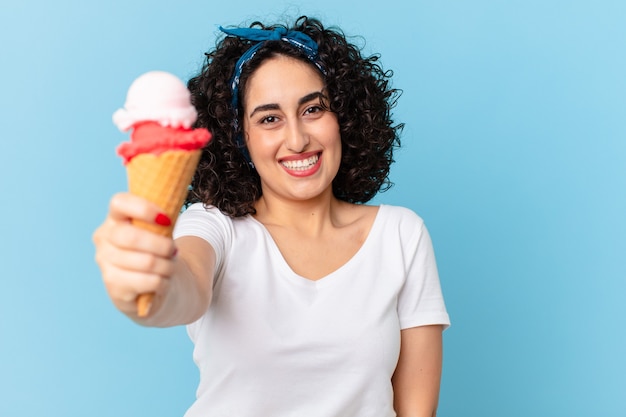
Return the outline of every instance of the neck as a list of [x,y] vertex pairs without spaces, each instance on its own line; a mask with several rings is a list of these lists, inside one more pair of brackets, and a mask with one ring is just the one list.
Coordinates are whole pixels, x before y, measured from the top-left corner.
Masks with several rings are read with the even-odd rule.
[[320,235],[326,228],[335,224],[340,210],[344,203],[335,198],[330,187],[328,191],[313,199],[302,201],[285,200],[276,198],[269,198],[264,195],[257,202],[255,206],[257,213],[254,218],[266,225],[276,226],[290,228],[311,236]]

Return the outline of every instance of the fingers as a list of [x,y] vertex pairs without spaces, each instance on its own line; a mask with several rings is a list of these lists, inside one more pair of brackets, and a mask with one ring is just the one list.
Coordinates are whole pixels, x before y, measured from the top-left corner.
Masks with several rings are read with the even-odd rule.
[[[104,239],[96,249],[96,261],[100,267],[104,285],[114,305],[125,314],[133,317],[137,315],[137,306],[136,299],[140,294],[153,293],[158,297],[162,297],[169,287],[169,279],[174,271],[174,255],[160,256],[152,252],[122,248],[113,244]],[[142,233],[156,240],[168,240],[161,236],[155,235],[141,229]]]
[[170,226],[171,220],[160,210],[158,206],[142,198],[129,193],[118,193],[111,198],[109,209],[109,218],[115,221],[129,221],[133,219],[141,220],[148,223],[155,223],[164,226]]
[[113,303],[121,312],[130,316],[137,316],[137,297],[141,294],[146,294],[150,293],[158,295],[157,297],[166,292],[169,285],[169,280],[157,275],[133,271],[123,270],[109,264],[103,271],[103,280],[106,289]]
[[141,220],[148,223],[155,223],[166,226],[172,222],[166,215],[162,213],[156,205],[140,197],[127,193],[118,193],[111,199],[109,212],[105,221],[94,233],[93,238],[97,248],[108,243],[118,248],[152,253],[158,256],[171,257],[175,251],[172,239],[168,237],[160,236],[145,231],[132,225],[131,220]]
[[103,228],[103,238],[111,245],[121,250],[125,250],[143,252],[157,256],[164,257],[172,257],[176,251],[172,238],[156,234],[137,227],[131,223],[126,221],[122,222],[109,221]]
[[137,310],[135,299],[141,293],[156,293],[157,298],[162,296],[169,286],[169,277],[173,274],[176,249],[172,238],[160,235],[133,225],[132,221],[141,220],[154,223],[165,220],[158,207],[145,199],[126,193],[119,193],[111,199],[109,212],[104,222],[93,234],[93,240],[96,248],[95,259],[102,273],[103,281],[111,299],[118,309],[129,315],[135,315]]
[[169,277],[173,272],[173,264],[172,259],[174,255],[175,249],[172,241],[160,236],[152,236],[147,232],[142,231],[146,238],[137,240],[138,244],[134,245],[124,242],[124,244],[115,244],[115,240],[106,240],[101,243],[96,252],[96,260],[99,265],[112,265],[121,270],[132,271],[157,275],[163,277]]

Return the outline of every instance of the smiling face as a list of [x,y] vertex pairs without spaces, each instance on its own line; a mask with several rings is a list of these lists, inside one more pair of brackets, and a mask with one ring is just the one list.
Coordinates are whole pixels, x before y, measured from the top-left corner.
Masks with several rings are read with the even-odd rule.
[[313,67],[296,59],[280,55],[264,62],[249,78],[244,96],[243,128],[249,153],[260,177],[264,198],[278,198],[290,200],[307,200],[332,195],[332,182],[338,171],[341,160],[341,139],[336,114],[324,109],[324,84],[320,73]]

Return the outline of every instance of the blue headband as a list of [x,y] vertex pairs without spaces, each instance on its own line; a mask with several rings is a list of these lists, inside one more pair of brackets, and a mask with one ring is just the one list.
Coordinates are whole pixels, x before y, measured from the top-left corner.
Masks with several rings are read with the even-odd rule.
[[[302,51],[311,62],[324,74],[326,73],[318,59],[318,46],[316,42],[305,33],[280,27],[268,30],[253,28],[244,28],[226,29],[220,26],[219,29],[226,34],[240,38],[258,42],[248,49],[237,61],[231,83],[232,99],[231,103],[235,116],[235,129],[238,129],[238,103],[239,83],[242,70],[245,64],[251,60],[266,41],[281,40],[287,42]],[[251,162],[241,135],[237,135],[237,144],[244,152],[246,159]]]

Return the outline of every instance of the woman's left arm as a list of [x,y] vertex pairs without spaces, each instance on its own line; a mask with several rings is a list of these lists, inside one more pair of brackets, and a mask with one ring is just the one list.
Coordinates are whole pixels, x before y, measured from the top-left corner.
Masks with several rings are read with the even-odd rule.
[[392,379],[394,394],[394,407],[398,417],[435,417],[437,410],[440,386],[442,367],[442,325],[429,325],[405,329],[401,331],[401,343],[399,360]]

